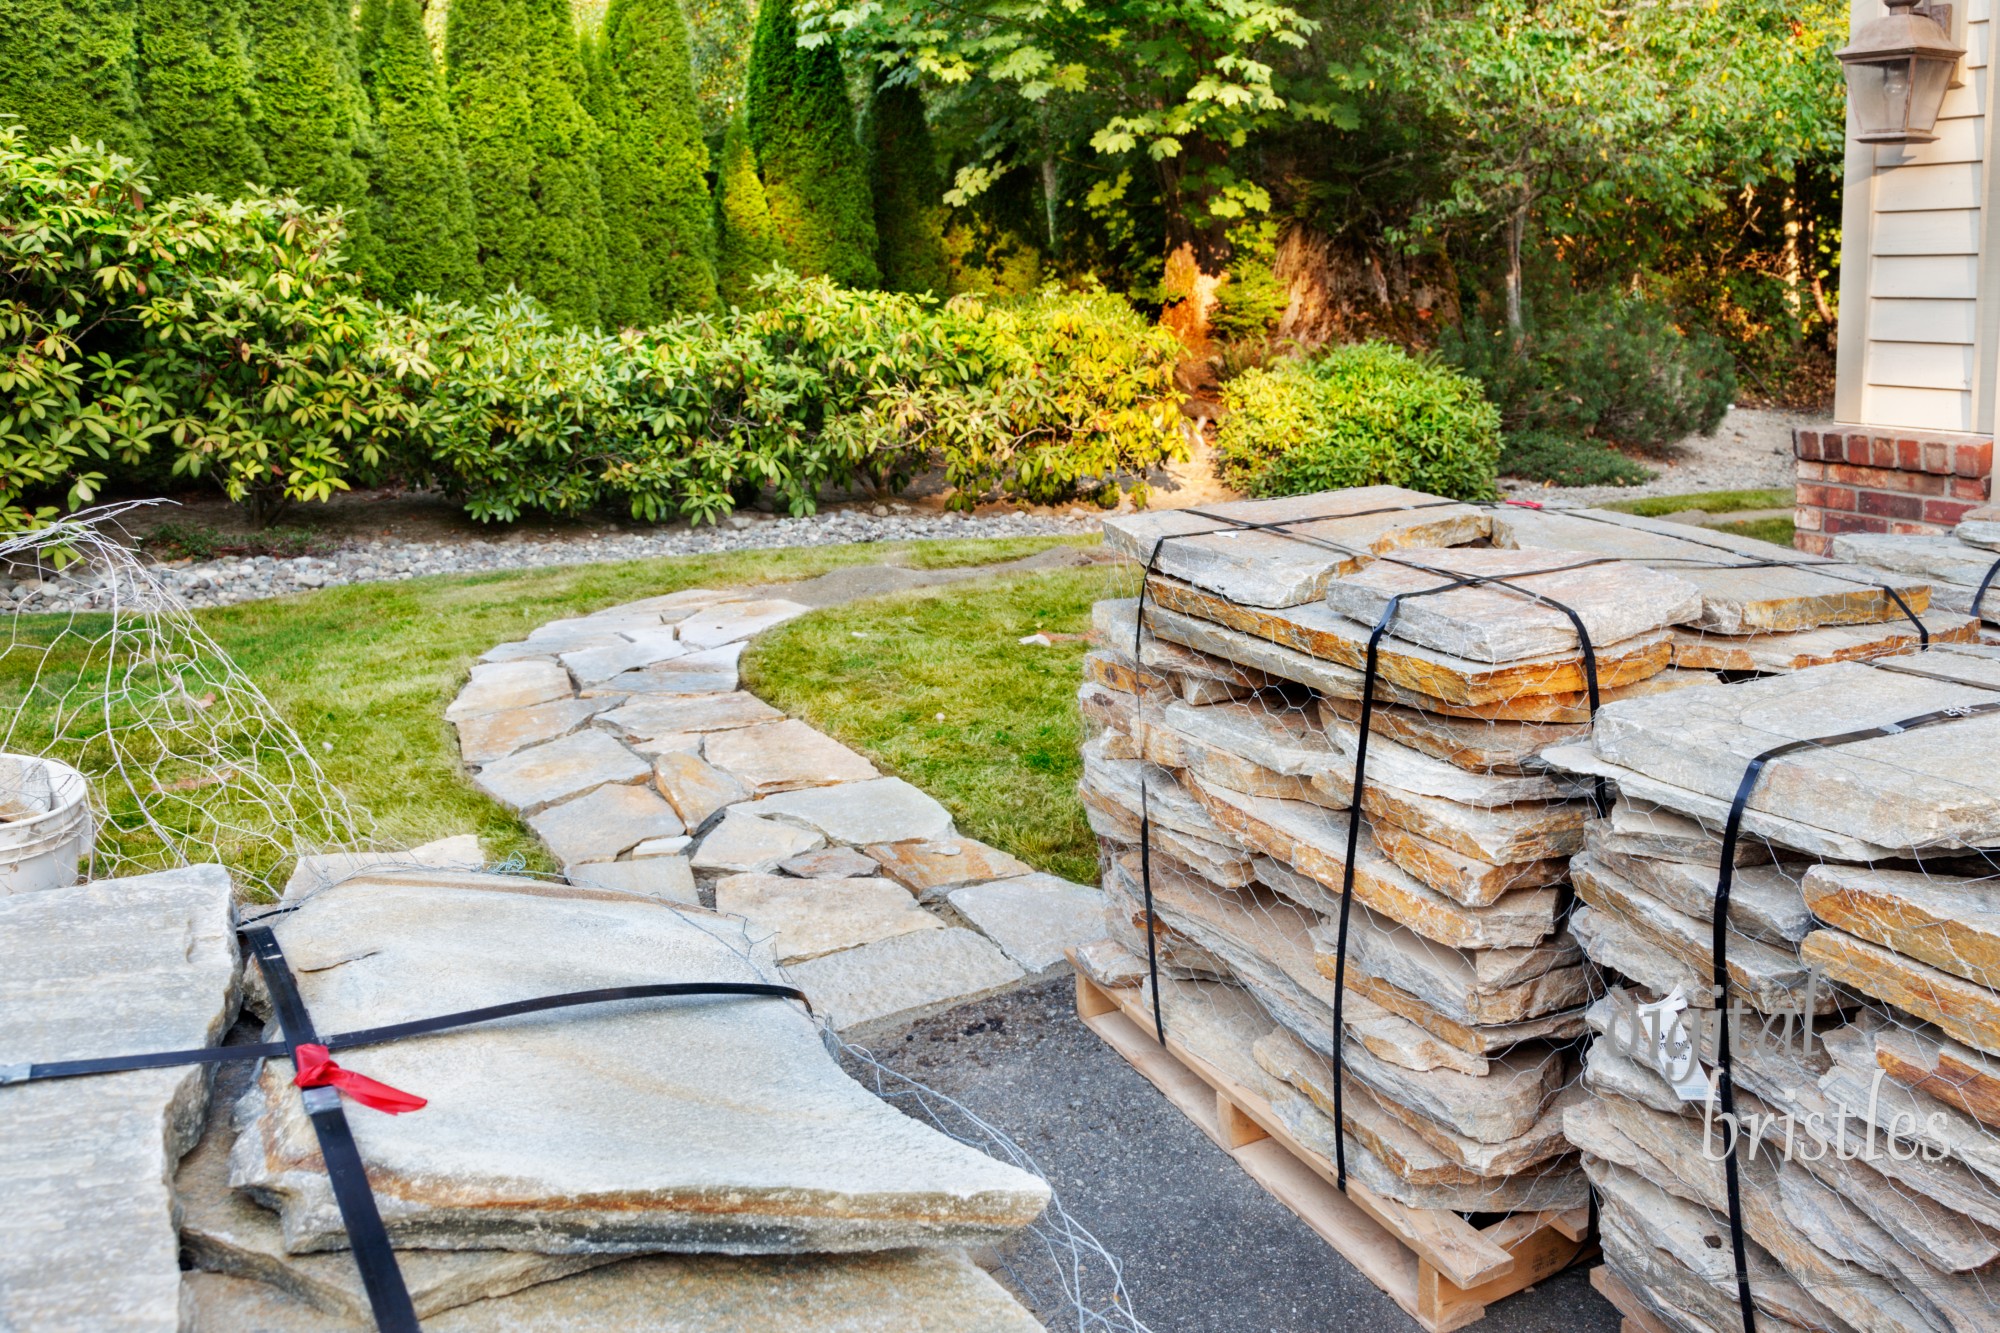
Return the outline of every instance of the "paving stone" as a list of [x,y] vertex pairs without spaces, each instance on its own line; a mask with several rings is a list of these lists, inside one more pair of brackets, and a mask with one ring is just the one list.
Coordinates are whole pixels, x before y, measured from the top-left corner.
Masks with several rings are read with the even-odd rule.
[[814,1009],[850,1038],[885,1032],[1009,988],[1024,979],[1024,971],[991,942],[972,930],[950,926],[941,930],[913,932],[804,962],[789,969],[790,978],[811,998]]
[[[424,1325],[435,1333],[573,1333],[583,1330],[646,1330],[650,1333],[733,1333],[754,1328],[787,1333],[856,1333],[877,1329],[913,1333],[1036,1333],[1042,1326],[1000,1284],[957,1250],[911,1249],[876,1254],[733,1257],[710,1255],[662,1255],[632,1259],[506,1296],[444,1312]],[[244,1279],[197,1272],[188,1277],[196,1329],[211,1333],[362,1333],[374,1325],[332,1320],[268,1287]]]
[[634,784],[650,776],[652,766],[601,731],[589,730],[519,751],[483,768],[472,780],[481,791],[524,815],[536,814],[549,806],[608,784]]
[[[1805,867],[1796,863],[1788,867],[1754,866],[1738,867],[1732,877],[1729,916],[1731,927],[1749,938],[1772,944],[1795,946],[1815,925],[1799,884]],[[1609,821],[1593,821],[1587,862],[1599,872],[1611,874],[1689,917],[1711,922],[1719,868],[1674,860],[1626,855],[1610,849],[1611,836],[1595,830]]]
[[565,867],[566,878],[573,884],[602,888],[692,905],[699,904],[699,897],[687,857],[675,855],[658,855],[639,858],[629,860],[592,862]]
[[1057,975],[1069,971],[1066,950],[1088,943],[1102,935],[1105,900],[1102,892],[1042,872],[1019,877],[958,888],[949,894],[950,905],[1026,971],[1043,975]]
[[463,718],[456,724],[462,759],[469,765],[484,765],[531,745],[564,737],[588,725],[592,717],[607,708],[616,706],[616,698],[583,699],[563,698],[536,705]]
[[284,900],[290,900],[366,869],[401,867],[430,867],[476,869],[485,864],[485,855],[475,834],[461,834],[427,843],[411,849],[392,851],[346,851],[302,856],[297,861],[281,895]]
[[1801,959],[1817,966],[1830,978],[1865,995],[1880,999],[1942,1030],[1951,1037],[1990,1055],[2000,1056],[2000,993],[1838,930],[1824,929],[1812,932],[1800,946]]
[[663,623],[675,623],[696,612],[724,604],[754,600],[754,594],[742,589],[718,589],[690,588],[617,606],[596,614],[602,615],[618,613],[653,616]]
[[1015,878],[1033,873],[1033,868],[1011,855],[973,839],[961,837],[930,841],[884,843],[867,846],[866,855],[881,866],[881,872],[896,880],[925,902],[931,902],[957,886],[991,880]]
[[2000,551],[2000,506],[1986,505],[1965,513],[1954,529],[1954,537],[1962,543],[1989,551]]
[[766,817],[818,830],[831,842],[861,846],[886,842],[941,839],[952,834],[952,818],[942,805],[909,783],[897,778],[877,778],[866,781],[849,781],[833,786],[787,791],[736,808],[747,814]]
[[[1690,630],[1674,631],[1674,665],[1701,669],[1771,673],[1796,671],[1837,661],[1870,659],[1920,651],[1926,639],[1907,618],[1878,624],[1830,626],[1788,633],[1725,636]],[[1979,622],[1965,616],[1934,608],[1919,618],[1931,645],[1977,642]]]
[[[1560,800],[1585,793],[1587,785],[1561,775],[1543,773],[1515,776],[1471,771],[1375,733],[1372,727],[1365,775],[1366,781],[1476,809]],[[1351,776],[1353,753],[1359,738],[1358,724],[1329,711],[1321,715],[1327,739],[1344,756]]]
[[560,654],[560,660],[579,684],[594,685],[626,671],[640,669],[686,655],[690,649],[677,640],[672,628],[659,628],[623,631],[613,643],[580,648]]
[[[1621,795],[1597,832],[1587,832],[1586,840],[1594,847],[1630,856],[1669,860],[1719,868],[1721,861],[1721,827],[1710,828],[1692,818]],[[1738,867],[1769,864],[1775,856],[1768,843],[1756,838],[1740,838],[1731,861]]]
[[651,739],[627,742],[632,751],[651,760],[664,755],[681,754],[699,756],[703,747],[704,734],[697,732],[668,733]]
[[785,966],[914,931],[943,929],[944,923],[921,908],[904,888],[883,878],[807,879],[771,874],[740,874],[719,879],[715,887],[715,910],[747,919],[752,939],[769,940],[780,964]]
[[[529,1248],[545,1253],[668,1248],[738,1253],[852,1251],[996,1241],[1037,1217],[1050,1194],[1046,1183],[958,1143],[878,1100],[839,1067],[801,1007],[779,999],[749,999],[581,1008],[551,1019],[475,1028],[345,1053],[343,1065],[429,1099],[419,1115],[350,1117],[392,1238],[415,1248]],[[434,1011],[438,994],[473,1008],[574,990],[676,979],[749,982],[775,979],[735,923],[694,909],[496,875],[348,880],[272,923],[317,1022],[331,1032],[406,1021]],[[277,1207],[291,1252],[336,1249],[344,1233],[287,1060],[270,1060],[237,1106],[230,1181]]]
[[[541,642],[521,641],[497,645],[484,653],[476,660],[481,663],[511,662],[532,659],[554,661],[560,645],[547,641]],[[592,634],[581,640],[582,644],[609,642],[616,638],[612,633]]]
[[866,758],[799,720],[787,719],[761,726],[712,733],[704,745],[704,757],[711,764],[733,776],[757,796],[878,777],[878,772]]
[[642,698],[602,714],[596,724],[640,740],[682,733],[695,733],[733,729],[781,720],[785,714],[743,690],[691,698]]
[[1148,962],[1111,938],[1100,938],[1075,947],[1074,958],[1077,968],[1088,978],[1100,986],[1115,989],[1126,989],[1138,986],[1150,976]]
[[[204,1069],[188,1066],[0,1087],[0,1316],[0,1324],[19,1330],[115,1330],[173,1333],[181,1329],[179,1260],[170,1181],[176,1160],[197,1140],[205,1116],[209,1083]],[[237,1012],[239,973],[230,879],[223,867],[210,865],[0,898],[0,1049],[7,1061],[37,1062],[204,1046],[219,1041]]]
[[688,828],[699,830],[724,808],[750,799],[754,793],[734,777],[706,762],[697,755],[685,752],[668,752],[654,757],[654,785],[667,799]]
[[1976,589],[1993,563],[1993,553],[1963,543],[1954,536],[1867,534],[1836,535],[1831,552],[1836,558],[1865,566]]
[[658,794],[643,785],[608,785],[576,798],[556,804],[527,819],[529,826],[563,864],[613,860],[647,838],[678,836],[684,832],[683,822]]
[[[1384,736],[1429,755],[1474,772],[1523,776],[1539,769],[1538,756],[1547,746],[1587,739],[1588,726],[1463,718],[1378,701],[1371,710],[1371,733]],[[1359,699],[1321,698],[1318,709],[1358,724],[1360,709]]]
[[672,662],[652,668],[622,673],[602,683],[584,687],[579,693],[586,698],[615,696],[664,698],[687,696],[705,696],[735,691],[739,683],[738,673],[734,669],[701,671],[675,670]]
[[574,688],[568,672],[553,662],[534,660],[517,661],[474,665],[468,682],[445,712],[446,720],[453,720],[526,707],[572,696]]
[[759,818],[732,810],[725,813],[720,823],[702,838],[690,859],[694,870],[730,873],[767,873],[788,859],[824,846],[827,840],[818,833],[768,819]]
[[[1590,975],[1575,940],[1562,935],[1528,949],[1458,951],[1418,937],[1408,929],[1358,906],[1351,909],[1347,942],[1347,967],[1394,986],[1444,1016],[1467,1026],[1494,1026],[1518,1023],[1584,1005],[1590,997]],[[1311,929],[1316,965],[1324,977],[1338,950],[1338,926],[1327,924]]]
[[1891,1077],[1945,1103],[1996,1129],[2000,1129],[2000,1062],[1931,1031],[1888,1027],[1874,1033],[1876,1064]]
[[785,874],[806,879],[839,879],[871,877],[881,872],[883,867],[875,858],[849,847],[829,847],[788,859],[777,868]]
[[2000,991],[2000,900],[1990,877],[1968,878],[1937,873],[1878,870],[1858,866],[1818,865],[1806,871],[1800,888],[1813,916],[1828,925],[1919,960],[1974,983]]
[[682,642],[696,649],[714,648],[738,642],[808,611],[809,607],[783,599],[763,599],[724,605],[698,612],[679,621],[679,634]]
[[635,846],[629,855],[635,860],[646,858],[681,855],[695,840],[687,834],[667,837],[649,838]]

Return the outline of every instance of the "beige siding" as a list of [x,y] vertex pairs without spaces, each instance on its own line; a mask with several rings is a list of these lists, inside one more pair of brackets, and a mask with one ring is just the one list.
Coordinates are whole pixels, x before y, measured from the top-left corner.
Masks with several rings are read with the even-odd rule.
[[[1849,156],[1848,190],[1866,192],[1865,235],[1853,235],[1857,211],[1850,211],[1842,285],[1843,345],[1840,414],[1862,423],[1959,431],[1975,429],[1975,398],[1983,398],[1979,345],[1981,254],[1984,243],[1988,140],[1990,0],[1969,4],[1958,35],[1969,51],[1961,73],[1964,84],[1947,95],[1934,144],[1861,148]],[[1855,19],[1862,22],[1885,11],[1879,0],[1856,0]]]

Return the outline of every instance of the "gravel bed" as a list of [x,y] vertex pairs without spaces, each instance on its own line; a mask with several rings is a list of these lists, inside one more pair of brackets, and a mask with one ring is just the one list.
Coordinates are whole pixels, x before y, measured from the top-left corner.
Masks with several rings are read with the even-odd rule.
[[[1043,516],[1015,513],[987,516],[847,510],[800,518],[735,515],[714,526],[545,540],[510,538],[464,541],[375,540],[349,543],[332,555],[285,558],[259,556],[151,566],[151,574],[190,607],[212,607],[355,583],[404,580],[435,574],[515,570],[745,550],[839,545],[868,542],[1094,534],[1100,530],[1101,515]],[[106,609],[114,600],[109,574],[98,570],[20,579],[0,576],[0,611],[69,612]],[[130,605],[130,592],[118,599]]]
[[1536,501],[1557,508],[1583,507],[1624,500],[1719,491],[1792,488],[1796,479],[1791,432],[1794,427],[1824,418],[1771,410],[1732,408],[1712,436],[1691,435],[1665,451],[1664,456],[1645,461],[1657,474],[1652,481],[1636,486],[1556,487],[1502,478],[1502,495]]

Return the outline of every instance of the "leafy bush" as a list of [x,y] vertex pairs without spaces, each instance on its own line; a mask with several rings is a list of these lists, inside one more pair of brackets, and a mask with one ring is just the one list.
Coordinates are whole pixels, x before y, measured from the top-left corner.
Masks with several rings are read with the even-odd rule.
[[1243,373],[1223,387],[1225,415],[1217,435],[1216,450],[1223,478],[1239,489],[1261,496],[1297,494],[1342,487],[1388,483],[1461,498],[1491,497],[1499,445],[1498,414],[1474,381],[1427,358],[1414,358],[1391,344],[1370,342],[1339,347],[1311,361],[1289,361]]
[[1531,330],[1518,347],[1506,331],[1451,330],[1440,342],[1445,357],[1482,382],[1510,431],[1545,430],[1572,436],[1590,436],[1645,449],[1657,449],[1694,432],[1711,433],[1723,417],[1735,392],[1735,371],[1726,344],[1705,330],[1679,328],[1666,308],[1642,298],[1613,294],[1580,300],[1560,311],[1543,327]]
[[1567,486],[1639,485],[1651,480],[1656,473],[1601,443],[1548,430],[1528,430],[1508,433],[1504,436],[1499,466],[1503,474],[1527,480]]

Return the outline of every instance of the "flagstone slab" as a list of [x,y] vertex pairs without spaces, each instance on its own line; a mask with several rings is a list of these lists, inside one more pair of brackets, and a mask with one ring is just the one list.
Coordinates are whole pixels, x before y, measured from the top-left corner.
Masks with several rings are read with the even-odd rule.
[[1996,560],[1993,553],[1962,543],[1954,536],[1856,533],[1835,536],[1831,552],[1836,558],[1877,569],[1975,589]]
[[[1106,546],[1157,571],[1246,605],[1284,608],[1319,599],[1330,579],[1364,565],[1376,554],[1409,546],[1451,546],[1479,539],[1491,531],[1486,511],[1395,486],[1371,486],[1272,500],[1230,502],[1204,507],[1201,512],[1178,510],[1150,511],[1104,520]],[[1237,524],[1286,524],[1282,531],[1259,532]]]
[[[130,1333],[176,1333],[181,1329],[179,1249],[170,1184],[176,1161],[197,1140],[206,1114],[209,1082],[205,1069],[187,1066],[0,1087],[0,1325],[19,1330],[124,1330]],[[221,866],[209,865],[0,898],[0,1051],[7,1062],[40,1062],[204,1046],[218,1042],[236,1015],[240,976],[229,875]]]
[[805,879],[845,879],[874,877],[882,872],[883,866],[874,858],[850,847],[829,847],[791,858],[781,863],[778,869],[784,874]]
[[485,862],[485,855],[475,834],[461,834],[404,850],[381,851],[354,850],[306,855],[298,858],[281,895],[281,900],[289,901],[364,870],[425,867],[479,869]]
[[1920,651],[1926,641],[1934,645],[1957,642],[1970,643],[1978,640],[1979,621],[1936,608],[1919,617],[1923,633],[1907,617],[1878,624],[1822,627],[1789,633],[1729,636],[1677,629],[1673,636],[1675,666],[1692,668],[1769,673],[1797,671],[1838,661],[1865,660]]
[[[1401,597],[1389,630],[1395,637],[1470,660],[1504,662],[1579,650],[1581,641],[1602,649],[1661,628],[1698,619],[1702,606],[1700,590],[1683,578],[1637,564],[1604,561],[1583,552],[1542,549],[1530,550],[1409,548],[1328,583],[1326,602],[1336,612],[1372,626],[1382,621],[1392,598]],[[1453,587],[1467,575],[1496,582]],[[1580,640],[1576,625],[1560,607],[1575,613],[1588,640]]]
[[[1756,866],[1738,867],[1732,876],[1729,916],[1731,926],[1749,938],[1776,945],[1795,947],[1816,924],[1799,885],[1806,867],[1796,863],[1789,867]],[[1610,874],[1691,918],[1711,922],[1719,875],[1719,867],[1621,853],[1610,849],[1611,836],[1594,831],[1606,821],[1593,821],[1587,862],[1600,874]]]
[[[1491,1026],[1516,1023],[1583,1005],[1589,999],[1589,985],[1581,949],[1565,935],[1526,949],[1464,951],[1441,945],[1358,906],[1350,912],[1347,945],[1347,966],[1392,985],[1448,1018],[1469,1026]],[[1330,979],[1336,968],[1339,936],[1337,924],[1315,925],[1310,934],[1319,973]]]
[[677,640],[673,629],[662,626],[657,628],[623,631],[615,643],[579,648],[559,654],[559,659],[580,684],[596,684],[627,671],[645,668],[687,654],[690,648]]
[[1726,634],[1750,634],[1801,630],[1826,625],[1886,622],[1904,615],[1883,584],[1892,586],[1912,612],[1923,613],[1929,605],[1929,586],[1923,580],[1881,573],[1796,551],[1785,552],[1786,567],[1773,567],[1771,544],[1709,528],[1696,535],[1687,526],[1601,509],[1563,510],[1509,508],[1494,515],[1494,546],[1555,548],[1592,553],[1639,564],[1654,563],[1700,589],[1703,606],[1696,627]]
[[1814,930],[1799,947],[1802,959],[1821,968],[1828,977],[1861,993],[1886,1002],[1937,1027],[1955,1039],[1988,1054],[2000,1056],[2000,993],[1836,929]]
[[618,704],[616,698],[561,698],[539,704],[462,718],[456,723],[462,758],[469,765],[484,765],[535,744],[561,738],[585,727],[595,715]]
[[949,812],[937,801],[901,778],[875,778],[864,781],[846,781],[837,785],[786,791],[734,808],[748,815],[768,818],[816,830],[830,842],[861,846],[886,842],[936,840],[950,836],[953,824]]
[[1566,882],[1568,861],[1565,857],[1497,864],[1489,863],[1385,820],[1371,821],[1370,830],[1377,849],[1393,864],[1453,900],[1473,906],[1488,905],[1513,890],[1547,887]]
[[[1243,845],[1217,821],[1215,817],[1167,767],[1109,758],[1101,737],[1082,746],[1083,786],[1086,803],[1093,792],[1137,821],[1143,813],[1153,826],[1179,832],[1210,844],[1240,851]],[[1137,841],[1136,822],[1129,841]]]
[[566,878],[574,885],[599,888],[691,905],[699,904],[699,896],[688,859],[678,855],[637,856],[630,860],[600,861],[566,867]]
[[1900,1083],[1951,1106],[1996,1129],[2000,1129],[2000,1061],[1931,1030],[1885,1027],[1874,1034],[1876,1064]]
[[[1595,848],[1628,856],[1662,859],[1718,868],[1721,864],[1722,826],[1711,828],[1697,820],[1660,806],[1628,798],[1619,799],[1596,831],[1587,832],[1586,841]],[[1758,838],[1741,837],[1731,860],[1738,867],[1769,864],[1775,856],[1769,844]]]
[[651,775],[651,766],[602,731],[584,730],[569,736],[524,749],[481,768],[472,783],[491,797],[525,815],[534,815],[550,806],[606,785],[638,783]]
[[1139,598],[1103,599],[1092,605],[1091,640],[1099,649],[1128,671],[1133,664],[1133,643],[1140,645],[1138,661],[1150,672],[1170,673],[1183,678],[1214,681],[1255,691],[1279,683],[1264,672],[1239,666],[1222,658],[1159,639],[1149,629],[1139,630]]
[[704,734],[697,732],[677,732],[650,739],[628,742],[633,752],[651,760],[663,755],[680,754],[699,756],[703,747]]
[[[1540,752],[1550,746],[1587,739],[1589,727],[1569,724],[1502,721],[1456,717],[1377,701],[1370,713],[1370,731],[1469,771],[1522,777],[1541,770]],[[1321,697],[1318,708],[1357,725],[1360,713],[1359,698]]]
[[473,667],[468,682],[446,710],[445,717],[451,721],[569,698],[575,690],[568,672],[553,661],[531,660],[478,664]]
[[1990,551],[2000,551],[2000,506],[1986,505],[1964,513],[1954,530],[1953,535],[1960,543]]
[[680,855],[692,845],[694,840],[692,836],[684,834],[670,837],[650,838],[633,847],[629,855],[633,859],[641,859]]
[[775,869],[781,862],[825,846],[827,840],[820,833],[733,810],[725,812],[721,821],[701,839],[689,861],[695,870],[728,873],[763,873]]
[[1939,874],[1883,870],[1858,866],[1818,865],[1806,871],[1800,889],[1813,915],[1826,924],[1941,969],[1980,986],[2000,990],[2000,884],[1989,878],[1968,878]]
[[1105,899],[1100,891],[1044,873],[1033,873],[1019,877],[957,888],[948,895],[952,908],[989,938],[1028,973],[1052,976],[1067,971],[1066,951],[1102,936]]
[[752,939],[768,940],[779,963],[786,966],[914,931],[944,929],[945,923],[925,910],[901,886],[880,878],[836,879],[806,879],[774,874],[739,874],[716,881],[715,905],[718,912],[745,918]]
[[738,642],[807,612],[810,607],[784,599],[761,599],[727,604],[695,612],[678,622],[679,640],[693,650],[708,649]]
[[1443,797],[1420,794],[1370,779],[1363,793],[1362,808],[1373,824],[1390,824],[1462,854],[1497,866],[1562,857],[1581,849],[1584,840],[1583,827],[1591,810],[1578,800],[1530,802],[1489,807],[1469,806]]
[[1252,700],[1197,707],[1178,701],[1142,718],[1147,726],[1168,729],[1187,741],[1223,751],[1276,775],[1311,778],[1348,772],[1352,762],[1337,750],[1314,711],[1288,702],[1282,696],[1262,695]]
[[753,792],[746,785],[692,753],[676,751],[655,756],[653,762],[653,782],[688,828],[699,830],[724,808],[751,799]]
[[1027,974],[992,942],[971,929],[950,927],[905,933],[871,944],[812,959],[788,969],[789,978],[811,998],[815,1011],[825,1016],[840,1033],[853,1037],[890,1031],[934,1014],[996,994],[1022,981]]
[[738,780],[753,794],[763,796],[805,788],[877,778],[878,772],[866,758],[801,721],[790,718],[760,726],[712,733],[703,748],[706,761]]
[[547,808],[527,819],[529,826],[562,864],[613,860],[647,838],[680,836],[684,831],[682,820],[660,795],[642,785],[609,785]]
[[868,846],[865,854],[880,866],[880,871],[928,903],[959,886],[993,880],[1015,878],[1033,873],[1033,868],[1011,855],[973,839],[960,837],[929,841],[881,843]]
[[[429,1099],[417,1114],[350,1117],[389,1232],[402,1244],[430,1248],[511,1248],[550,1253],[671,1248],[729,1253],[866,1250],[995,1240],[1034,1219],[1049,1196],[1046,1183],[961,1145],[880,1102],[841,1071],[800,1006],[779,999],[751,998],[596,1007],[345,1053],[342,1064]],[[772,979],[733,923],[697,911],[598,891],[493,877],[427,883],[403,878],[347,881],[272,923],[319,1026],[335,1031],[406,1021],[434,1011],[438,993],[476,1008],[566,991],[669,980],[753,982]],[[339,1247],[344,1233],[287,1061],[270,1060],[237,1107],[230,1181],[280,1212],[288,1249],[300,1253]]]
[[714,695],[736,691],[739,684],[739,674],[733,669],[690,670],[673,669],[677,663],[669,662],[650,668],[622,673],[604,682],[584,687],[580,692],[584,698],[608,697],[667,698]]
[[686,698],[645,697],[613,708],[599,716],[596,725],[641,740],[686,733],[718,731],[778,721],[786,715],[744,690],[724,693]]
[[[1565,776],[1542,773],[1514,776],[1471,771],[1375,733],[1372,725],[1364,776],[1367,781],[1477,809],[1558,800],[1584,794],[1586,785]],[[1328,742],[1347,759],[1350,773],[1359,739],[1359,725],[1330,710],[1320,713]]]

